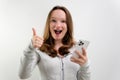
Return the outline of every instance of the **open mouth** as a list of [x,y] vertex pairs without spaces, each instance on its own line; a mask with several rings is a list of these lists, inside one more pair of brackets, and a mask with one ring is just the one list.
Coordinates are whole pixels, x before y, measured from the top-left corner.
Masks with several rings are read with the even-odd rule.
[[54,32],[57,34],[59,34],[63,31],[61,30],[54,30]]

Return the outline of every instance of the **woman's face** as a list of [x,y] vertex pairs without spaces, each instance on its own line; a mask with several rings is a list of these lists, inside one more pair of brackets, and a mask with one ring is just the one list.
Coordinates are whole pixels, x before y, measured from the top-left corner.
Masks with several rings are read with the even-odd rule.
[[66,16],[65,12],[59,9],[55,10],[54,10],[51,15],[50,20],[50,30],[52,37],[56,40],[62,40],[65,35],[67,31],[67,25],[66,20]]

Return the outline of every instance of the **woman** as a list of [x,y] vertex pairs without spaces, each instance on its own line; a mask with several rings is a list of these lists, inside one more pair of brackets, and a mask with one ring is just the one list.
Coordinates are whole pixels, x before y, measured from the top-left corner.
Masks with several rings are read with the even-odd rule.
[[[65,7],[61,6],[56,6],[49,12],[48,17],[46,23],[45,30],[43,38],[39,37],[37,34],[35,29],[33,27],[33,37],[31,43],[28,47],[24,52],[24,56],[21,61],[21,64],[20,71],[19,75],[21,79],[26,79],[30,77],[31,75],[31,73],[36,65],[38,65],[39,68],[41,73],[41,80],[90,80],[90,74],[88,60],[85,49],[83,47],[82,49],[83,53],[82,54],[78,51],[74,49],[75,44],[76,45],[73,38],[73,26],[72,19],[70,13]],[[74,53],[75,53],[80,57],[75,57],[71,55]]]

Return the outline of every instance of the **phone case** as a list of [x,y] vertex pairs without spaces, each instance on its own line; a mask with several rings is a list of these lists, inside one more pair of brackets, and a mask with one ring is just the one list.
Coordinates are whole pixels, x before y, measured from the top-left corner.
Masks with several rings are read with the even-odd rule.
[[[81,51],[79,52],[82,53],[82,48],[88,49],[87,48],[90,42],[86,40],[80,40],[76,43],[75,48],[75,50]],[[78,57],[80,56],[76,55],[78,54],[74,52],[73,55],[73,56]]]

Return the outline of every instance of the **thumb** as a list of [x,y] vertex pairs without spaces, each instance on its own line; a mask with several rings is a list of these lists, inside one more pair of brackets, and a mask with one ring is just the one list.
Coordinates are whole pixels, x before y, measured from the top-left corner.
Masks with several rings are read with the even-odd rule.
[[82,48],[82,51],[84,52],[82,52],[85,57],[87,54],[85,48]]
[[36,32],[35,28],[32,28],[33,34],[34,37],[36,34]]

